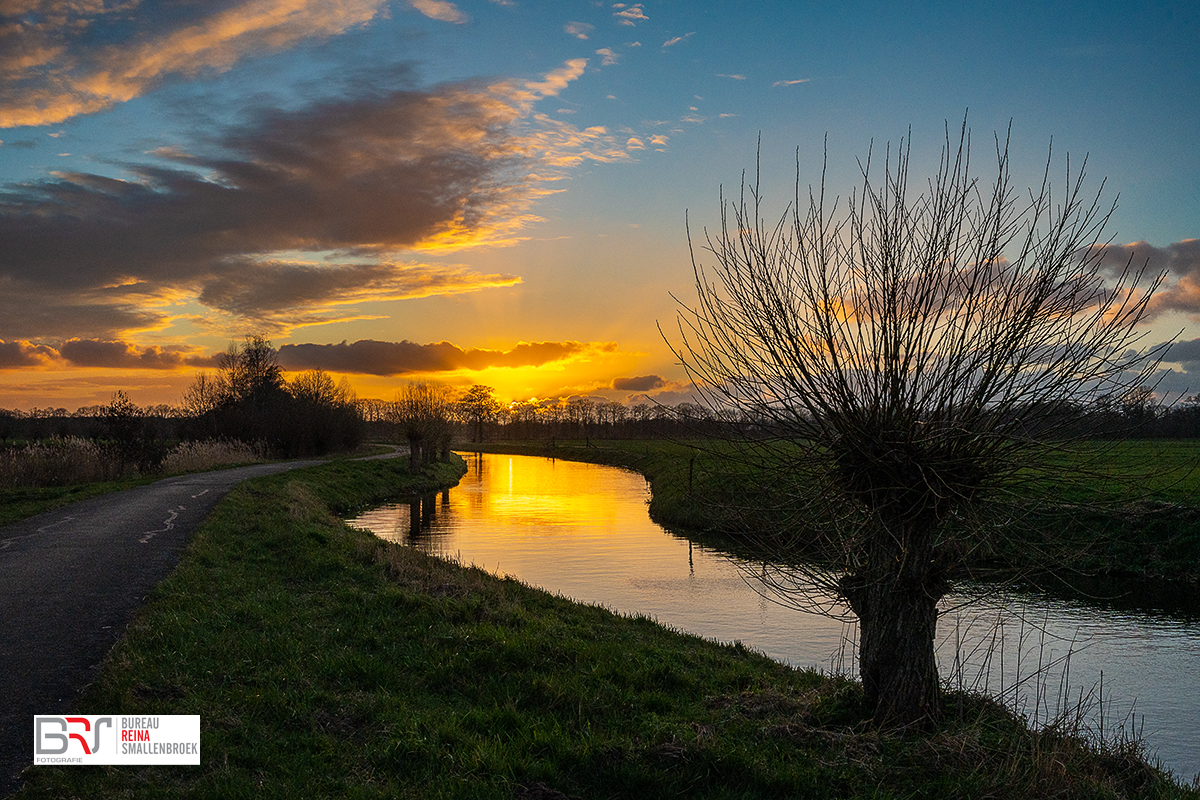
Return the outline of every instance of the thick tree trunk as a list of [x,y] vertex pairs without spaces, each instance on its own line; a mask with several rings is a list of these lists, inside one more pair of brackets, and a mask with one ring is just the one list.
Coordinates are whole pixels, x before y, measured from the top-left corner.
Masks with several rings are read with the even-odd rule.
[[859,657],[861,682],[877,723],[888,726],[921,727],[940,719],[942,706],[934,643],[938,613],[936,604],[946,591],[946,582],[933,561],[933,542],[936,525],[884,524],[876,533],[869,564],[862,571],[842,580],[842,593],[859,619]]
[[883,725],[922,726],[941,717],[941,693],[934,649],[934,639],[937,617],[936,599],[918,591],[902,590],[878,584],[865,587],[857,606],[860,623],[860,674],[868,703],[873,707],[875,721]]
[[408,436],[410,463],[410,468],[414,473],[420,470],[422,465],[422,450],[420,437]]

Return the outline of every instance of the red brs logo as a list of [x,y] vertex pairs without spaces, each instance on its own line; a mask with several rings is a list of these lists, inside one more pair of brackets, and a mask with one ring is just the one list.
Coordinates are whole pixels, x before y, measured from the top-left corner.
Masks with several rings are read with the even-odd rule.
[[[90,720],[86,717],[35,717],[35,755],[60,755],[68,753],[74,739],[82,750],[82,755],[91,755],[99,750],[101,742],[101,728],[113,728],[113,717],[94,718]],[[89,743],[87,734],[91,734]]]

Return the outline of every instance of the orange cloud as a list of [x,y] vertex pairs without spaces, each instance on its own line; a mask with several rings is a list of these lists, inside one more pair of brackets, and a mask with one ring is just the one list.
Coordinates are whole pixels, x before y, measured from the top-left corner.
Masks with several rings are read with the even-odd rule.
[[427,17],[441,21],[456,23],[464,23],[468,21],[468,17],[456,7],[454,3],[443,0],[408,0],[413,8]]
[[621,25],[633,26],[638,22],[650,19],[644,14],[643,3],[637,3],[627,7],[623,4],[619,3],[612,6],[623,10],[615,12],[613,15]]
[[58,354],[53,348],[43,345],[36,345],[24,340],[8,341],[0,340],[0,369],[22,368],[46,365],[58,358]]
[[[129,41],[95,48],[78,45],[79,36],[102,23],[105,14],[135,6],[137,2],[106,8],[104,3],[31,3],[26,18],[0,26],[0,45],[17,43],[15,47],[0,47],[0,76],[8,78],[0,89],[0,127],[53,124],[81,114],[92,113],[142,95],[170,75],[194,75],[205,70],[227,70],[243,58],[285,49],[303,40],[340,34],[373,19],[385,5],[385,0],[246,0],[226,7],[198,5],[198,9],[216,8],[205,17],[172,16],[174,28],[138,30]],[[142,14],[133,22],[148,26],[156,15]]]
[[279,362],[288,369],[310,369],[319,368],[331,371],[386,376],[466,370],[476,371],[497,367],[515,368],[537,366],[574,359],[598,352],[615,352],[616,343],[544,342],[519,344],[507,351],[471,348],[464,349],[447,342],[420,344],[407,341],[395,342],[361,340],[353,343],[327,344],[288,344],[279,348]]

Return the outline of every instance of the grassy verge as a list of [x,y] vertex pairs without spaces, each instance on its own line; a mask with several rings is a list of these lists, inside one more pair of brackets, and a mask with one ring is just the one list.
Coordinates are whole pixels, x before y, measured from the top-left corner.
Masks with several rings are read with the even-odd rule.
[[20,487],[0,488],[0,527],[20,520],[67,504],[110,492],[120,491],[156,481],[160,477],[139,477],[107,482],[88,483],[62,487]]
[[867,724],[859,689],[853,682],[789,668],[752,652],[673,632],[643,618],[624,617],[424,555],[347,527],[336,518],[368,503],[452,479],[452,473],[410,477],[396,460],[333,464],[252,481],[231,493],[196,534],[178,569],[155,593],[79,704],[79,713],[202,715],[201,767],[34,767],[19,798],[106,797],[573,798],[714,797],[1200,797],[1144,765],[1134,744],[1090,745],[1061,728],[1037,732],[985,699],[958,694],[949,697],[951,712],[941,729],[908,738],[881,732]]
[[[1121,591],[1136,589],[1138,583],[1190,592],[1200,585],[1200,444],[1187,440],[1099,444],[1078,453],[1080,480],[1054,493],[1038,485],[1028,487],[1030,495],[1013,515],[1019,521],[975,549],[979,566],[994,573],[1030,576],[1050,571],[1071,581],[1087,576],[1130,582]],[[651,516],[661,524],[698,535],[718,547],[737,549],[740,545],[735,533],[746,525],[748,502],[759,476],[750,471],[734,472],[711,445],[696,446],[658,440],[560,440],[531,442],[505,442],[463,446],[482,451],[557,457],[623,467],[643,473],[652,485]]]

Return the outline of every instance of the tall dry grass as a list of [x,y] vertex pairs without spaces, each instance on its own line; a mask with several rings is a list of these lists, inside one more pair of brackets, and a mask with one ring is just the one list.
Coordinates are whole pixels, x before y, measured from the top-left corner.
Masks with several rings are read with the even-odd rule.
[[[26,488],[57,487],[116,480],[136,473],[136,469],[120,457],[120,453],[112,446],[77,437],[56,438],[31,443],[23,447],[0,450],[0,488]],[[207,470],[234,464],[258,463],[265,460],[264,447],[236,441],[211,440],[183,442],[169,451],[156,470],[164,475]]]
[[235,440],[184,441],[168,452],[161,463],[162,472],[169,475],[187,472],[200,471],[235,464],[258,463],[265,460],[264,448],[260,445],[251,445]]
[[115,480],[121,477],[125,468],[117,453],[110,447],[77,436],[36,441],[22,448],[12,448],[0,451],[0,487],[48,487]]

